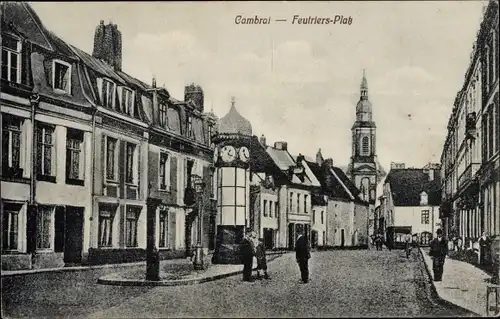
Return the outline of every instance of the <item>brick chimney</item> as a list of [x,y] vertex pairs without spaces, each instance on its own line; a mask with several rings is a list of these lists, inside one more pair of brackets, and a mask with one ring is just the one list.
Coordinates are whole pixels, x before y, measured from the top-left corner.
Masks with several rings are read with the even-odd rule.
[[267,147],[266,142],[266,138],[263,133],[259,140],[260,144],[264,147]]
[[117,25],[110,23],[107,25],[104,24],[104,20],[101,20],[99,25],[96,27],[94,39],[94,46],[92,55],[96,58],[101,59],[105,61],[116,70],[122,70],[122,37]]
[[204,95],[203,91],[201,87],[193,83],[190,85],[185,87],[184,97],[184,101],[187,102],[191,100],[195,103],[196,107],[200,112],[204,112]]
[[274,145],[275,148],[281,150],[287,151],[287,142],[281,141],[277,142],[275,142]]
[[402,163],[391,162],[391,169],[405,169],[405,165],[406,164]]
[[299,155],[297,157],[296,161],[299,166],[302,162],[303,160],[304,162],[305,158],[300,152]]
[[324,160],[321,152],[321,148],[320,148],[317,153],[316,156],[316,163],[321,166],[322,165]]
[[324,163],[327,167],[332,168],[333,166],[333,159],[331,158],[327,158],[329,159],[325,159],[324,162]]

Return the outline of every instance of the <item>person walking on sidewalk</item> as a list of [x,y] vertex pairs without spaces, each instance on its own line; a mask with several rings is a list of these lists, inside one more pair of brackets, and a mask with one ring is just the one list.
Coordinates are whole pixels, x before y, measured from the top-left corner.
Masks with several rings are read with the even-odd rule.
[[267,271],[267,266],[266,253],[263,239],[259,237],[259,241],[258,244],[256,248],[257,270],[257,279],[261,279],[260,273],[261,269],[264,273],[264,278],[266,279],[270,279],[270,278]]
[[309,275],[308,262],[311,256],[308,242],[307,237],[302,234],[300,234],[295,244],[296,260],[298,264],[301,274],[301,278],[303,283],[308,283],[309,279]]
[[442,230],[438,229],[436,233],[438,238],[433,239],[430,244],[430,255],[433,259],[433,263],[434,281],[442,281],[443,270],[446,256],[448,253],[448,241],[443,237]]
[[255,254],[255,245],[250,233],[244,237],[240,247],[241,259],[244,266],[243,271],[243,281],[249,282],[253,281],[252,274],[253,258]]

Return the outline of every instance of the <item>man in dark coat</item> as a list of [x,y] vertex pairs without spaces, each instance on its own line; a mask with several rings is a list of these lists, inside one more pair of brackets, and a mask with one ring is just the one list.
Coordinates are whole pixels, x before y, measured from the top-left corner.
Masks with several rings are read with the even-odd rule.
[[437,238],[433,239],[430,244],[430,255],[433,259],[433,263],[434,281],[442,281],[443,269],[444,265],[446,256],[448,253],[448,241],[443,237],[441,228],[436,231]]
[[300,234],[296,242],[295,246],[296,258],[301,274],[301,278],[303,283],[307,283],[309,279],[308,260],[311,258],[309,246],[307,239],[307,237],[302,234]]
[[249,282],[253,281],[252,274],[253,258],[255,254],[255,250],[253,241],[250,235],[246,235],[243,239],[240,246],[241,260],[244,266],[243,273],[243,281],[247,281]]

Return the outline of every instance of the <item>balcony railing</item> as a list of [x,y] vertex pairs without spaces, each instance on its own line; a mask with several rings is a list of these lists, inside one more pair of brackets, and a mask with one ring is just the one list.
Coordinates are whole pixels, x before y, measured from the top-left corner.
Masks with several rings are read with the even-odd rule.
[[466,183],[472,181],[481,164],[475,163],[471,163],[473,164],[469,164],[469,165],[459,178],[458,181],[458,188],[462,188]]
[[466,139],[472,139],[472,140],[476,138],[476,112],[470,112],[472,113],[468,113],[466,119],[466,131],[465,133]]

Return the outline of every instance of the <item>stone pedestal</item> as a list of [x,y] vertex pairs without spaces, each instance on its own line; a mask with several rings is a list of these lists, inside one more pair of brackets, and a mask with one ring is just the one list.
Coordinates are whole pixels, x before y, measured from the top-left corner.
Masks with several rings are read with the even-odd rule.
[[493,269],[493,275],[492,280],[495,284],[499,284],[500,280],[500,272],[499,274],[500,268],[500,236],[496,236],[496,237],[492,239],[491,246],[491,254]]

